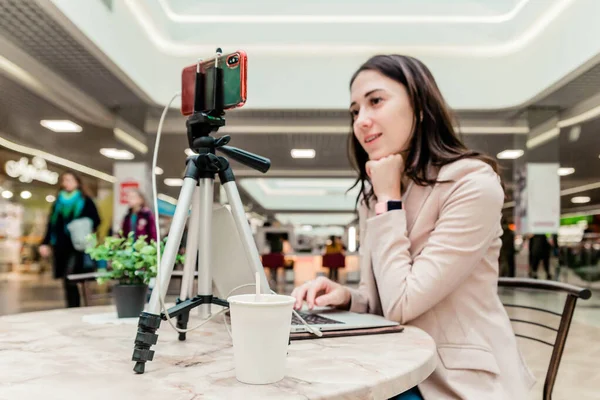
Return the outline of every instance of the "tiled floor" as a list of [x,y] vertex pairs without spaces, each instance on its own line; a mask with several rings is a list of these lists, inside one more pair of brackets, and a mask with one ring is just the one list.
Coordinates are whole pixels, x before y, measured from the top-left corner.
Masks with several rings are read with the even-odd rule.
[[[592,299],[578,303],[554,391],[553,399],[600,399],[600,286],[594,284]],[[0,275],[0,315],[59,308],[64,307],[62,283],[46,275],[6,273]],[[551,352],[550,346],[524,339],[519,339],[523,353],[530,367],[539,380],[530,397],[531,400],[542,398],[543,383]],[[564,303],[564,296],[532,292],[515,292],[511,290],[501,290],[502,299],[509,302],[545,308],[560,312]],[[515,331],[547,340],[552,340],[551,332],[546,329],[515,324]],[[540,315],[534,311],[526,310],[509,311],[511,315],[527,318]],[[546,316],[542,313],[540,322],[558,327],[558,318],[550,315]],[[294,285],[279,285],[277,291],[281,293],[290,293]],[[588,285],[570,276],[569,280],[571,284]],[[110,299],[97,300],[95,304],[108,304]]]

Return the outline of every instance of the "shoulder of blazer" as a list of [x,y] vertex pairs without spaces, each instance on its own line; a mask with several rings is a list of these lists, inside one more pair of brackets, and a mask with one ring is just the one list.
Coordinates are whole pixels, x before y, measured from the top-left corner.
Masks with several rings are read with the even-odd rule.
[[500,182],[500,177],[494,171],[490,165],[481,160],[470,158],[466,158],[453,162],[442,167],[439,172],[437,179],[441,181],[456,181],[476,175],[485,175],[496,181]]
[[438,176],[438,180],[450,182],[437,184],[444,194],[440,195],[440,204],[442,204],[461,188],[477,191],[490,205],[495,204],[503,204],[504,200],[504,192],[502,188],[500,177],[489,164],[477,159],[462,159],[442,167]]

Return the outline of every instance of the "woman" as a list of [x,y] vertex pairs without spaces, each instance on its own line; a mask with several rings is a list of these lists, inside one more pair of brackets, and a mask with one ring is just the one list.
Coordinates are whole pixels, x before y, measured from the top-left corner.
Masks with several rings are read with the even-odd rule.
[[345,252],[345,247],[343,243],[339,237],[332,235],[329,240],[330,243],[327,244],[325,250],[325,254],[344,254]]
[[[345,256],[345,247],[340,237],[333,235],[331,235],[325,249],[325,255],[329,255],[336,254],[340,255]],[[338,281],[338,273],[340,268],[344,267],[344,261],[339,261],[338,265],[332,264],[334,262],[330,260],[328,261],[327,266],[329,269],[328,278],[334,281]],[[323,258],[323,266],[326,266],[325,258]]]
[[432,75],[425,65],[413,58],[399,55],[374,56],[360,67],[351,80],[351,96],[352,134],[349,141],[349,158],[359,175],[357,182],[361,187],[359,207],[361,242],[361,279],[358,289],[348,288],[322,277],[296,288],[292,294],[296,299],[295,309],[299,309],[305,299],[309,306],[333,306],[353,311],[380,314],[389,319],[421,328],[434,338],[437,345],[438,366],[431,376],[411,391],[400,395],[399,399],[524,399],[535,380],[521,357],[510,322],[497,294],[498,264],[501,231],[500,222],[504,195],[495,161],[476,152],[468,150],[454,132],[451,115]]
[[137,190],[130,190],[127,195],[128,206],[130,207],[127,214],[122,221],[122,231],[124,236],[127,237],[130,232],[134,232],[134,239],[145,235],[147,241],[156,240],[157,235],[156,234],[155,219],[141,191]]
[[75,219],[88,218],[92,220],[93,231],[100,225],[100,218],[96,206],[84,188],[80,177],[74,173],[69,171],[62,174],[60,178],[60,189],[50,215],[46,235],[39,250],[41,257],[48,257],[52,246],[54,279],[62,278],[64,287],[66,301],[68,307],[80,307],[80,297],[77,284],[66,279],[67,275],[84,272],[84,266],[86,255],[82,252],[75,249],[68,230],[67,225]]

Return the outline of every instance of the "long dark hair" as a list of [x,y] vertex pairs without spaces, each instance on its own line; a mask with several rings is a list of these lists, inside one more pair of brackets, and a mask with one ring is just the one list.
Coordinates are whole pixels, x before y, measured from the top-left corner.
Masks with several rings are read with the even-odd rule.
[[[404,85],[407,91],[414,114],[414,122],[408,150],[404,160],[405,166],[404,174],[418,185],[427,186],[442,182],[437,180],[437,172],[435,177],[429,167],[440,168],[445,165],[464,158],[475,158],[483,161],[490,165],[497,174],[499,170],[497,162],[492,158],[479,152],[469,150],[455,132],[453,127],[454,117],[444,99],[430,70],[420,61],[412,57],[400,55],[377,55],[365,62],[354,74],[350,82],[350,87],[360,72],[367,70],[376,71]],[[353,188],[360,184],[360,191],[356,204],[362,199],[367,205],[374,196],[373,189],[367,190],[365,183],[370,182],[365,165],[369,160],[368,155],[354,135],[353,120],[351,115],[351,132],[348,139],[348,154],[351,165],[359,173]]]
[[80,175],[71,170],[67,170],[60,174],[59,179],[59,188],[58,190],[59,192],[64,189],[62,186],[62,181],[64,176],[67,175],[71,175],[76,181],[78,185],[78,190],[86,197],[90,197],[91,199],[91,195],[87,187],[83,181]]

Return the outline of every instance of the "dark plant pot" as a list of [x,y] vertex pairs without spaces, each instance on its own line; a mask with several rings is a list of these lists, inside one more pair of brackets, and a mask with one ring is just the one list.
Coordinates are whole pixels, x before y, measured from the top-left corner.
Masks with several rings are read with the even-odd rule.
[[140,313],[143,311],[146,300],[146,296],[148,289],[148,285],[126,285],[118,284],[113,287],[118,317],[121,318],[128,318],[139,317]]

